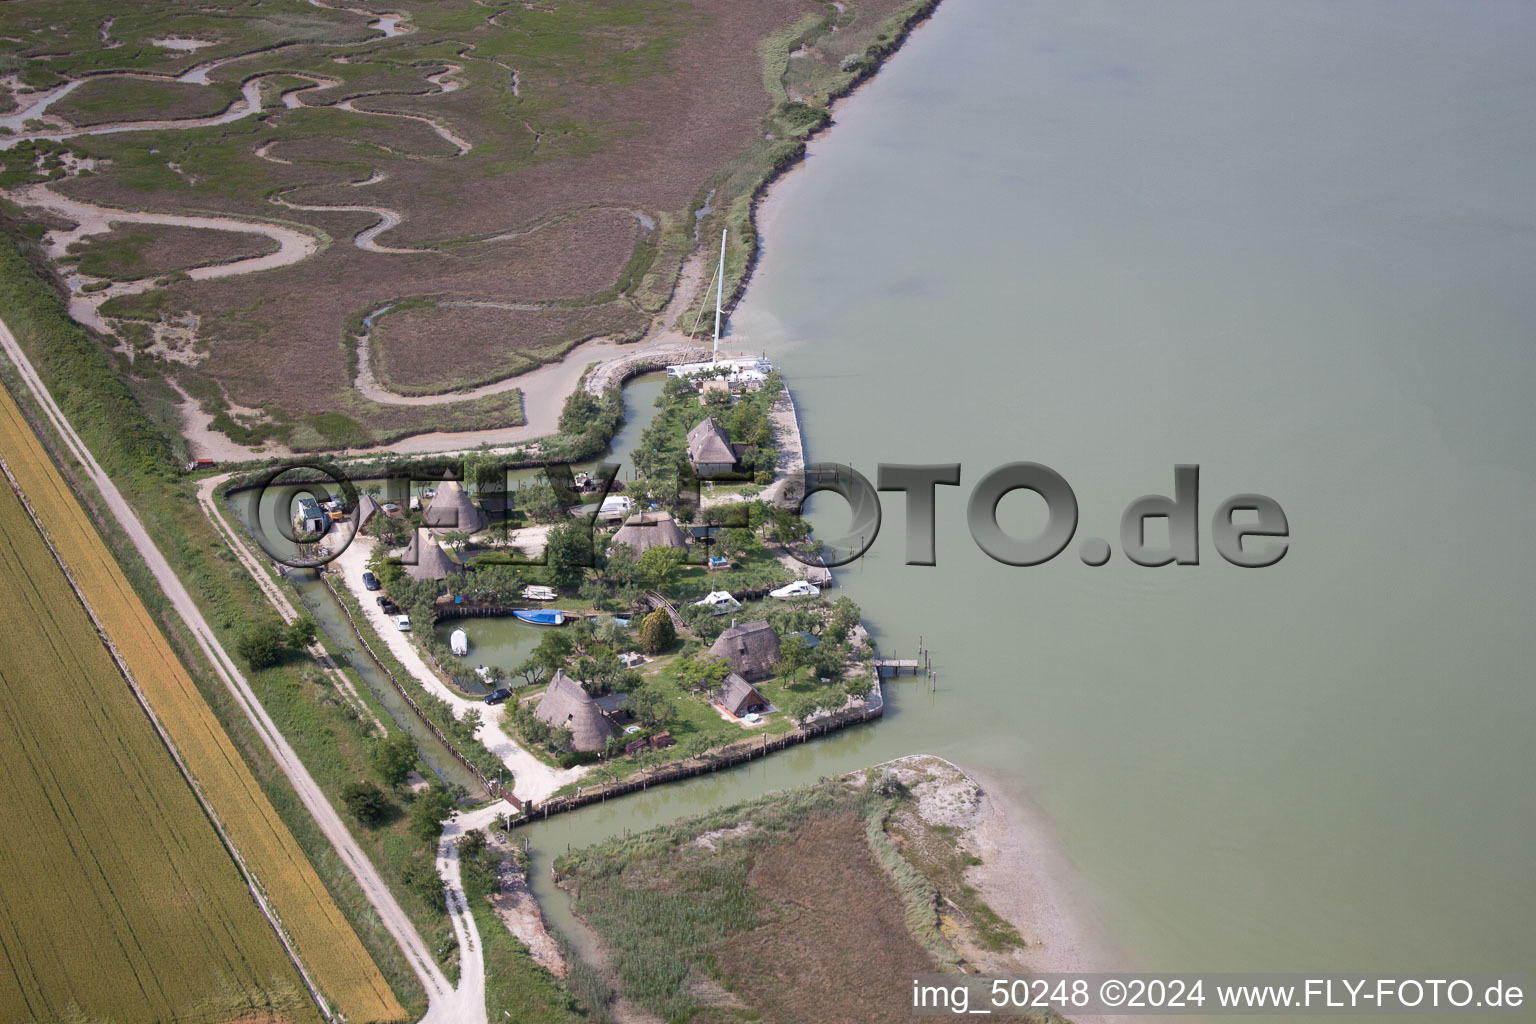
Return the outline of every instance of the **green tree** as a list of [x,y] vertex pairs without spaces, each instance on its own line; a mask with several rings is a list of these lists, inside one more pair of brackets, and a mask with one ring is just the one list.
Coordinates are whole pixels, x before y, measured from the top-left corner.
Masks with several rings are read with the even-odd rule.
[[522,678],[525,686],[538,686],[548,680],[552,674],[545,663],[534,654],[526,658],[513,669],[514,674]]
[[566,401],[559,418],[559,429],[561,433],[572,434],[583,434],[597,419],[600,409],[599,401],[583,388],[578,388]]
[[679,682],[690,690],[703,690],[717,688],[723,681],[730,670],[728,664],[709,656],[705,651],[696,649],[679,658],[675,665],[675,672]]
[[370,827],[379,825],[389,817],[392,805],[386,793],[371,781],[362,780],[346,784],[342,790],[342,799],[349,812],[361,823]]
[[654,611],[645,617],[642,623],[640,635],[640,647],[647,654],[659,654],[670,648],[676,642],[676,632],[667,610],[662,608]]
[[637,582],[639,575],[638,559],[632,546],[625,544],[614,545],[606,560],[601,573],[604,579],[619,587]]
[[637,567],[639,580],[644,586],[664,592],[670,585],[686,557],[682,550],[666,546],[655,546],[643,552],[638,561]]
[[779,671],[787,673],[791,684],[793,684],[799,668],[806,663],[809,657],[809,648],[804,638],[796,635],[789,635],[782,638],[780,642],[780,655],[778,665]]
[[514,496],[516,506],[538,520],[548,522],[554,520],[564,512],[556,491],[546,478],[540,477],[533,481],[527,482],[518,487]]
[[827,631],[836,642],[847,641],[853,629],[859,624],[861,612],[859,605],[847,596],[840,596],[832,603],[827,625]]
[[813,694],[803,694],[792,697],[786,702],[785,713],[794,720],[802,723],[822,709],[822,701]]
[[874,681],[872,675],[864,674],[848,679],[844,686],[845,693],[851,697],[865,697],[873,690]]
[[824,639],[821,644],[809,652],[809,662],[817,677],[821,679],[834,680],[841,678],[845,668],[846,654],[843,646]]
[[251,669],[261,669],[277,664],[288,647],[288,635],[283,623],[274,616],[270,616],[251,624],[243,631],[236,643],[236,651]]
[[288,648],[295,652],[301,652],[308,648],[314,642],[318,632],[317,626],[313,618],[307,614],[301,614],[285,628],[285,641]]
[[539,642],[528,655],[529,659],[537,662],[544,671],[544,678],[552,677],[555,671],[564,668],[575,652],[575,643],[571,634],[564,631],[550,630],[544,632]]
[[594,565],[596,561],[591,528],[586,523],[564,522],[549,530],[546,552],[546,566],[549,577],[556,586],[569,587],[577,585],[584,576],[586,568]]
[[453,801],[445,790],[432,788],[417,795],[411,807],[409,829],[413,835],[425,842],[435,843],[441,833],[442,822],[454,812]]
[[408,734],[396,733],[379,741],[374,745],[370,758],[374,771],[387,786],[398,787],[404,784],[410,772],[416,766],[417,756],[415,745]]
[[642,686],[629,692],[629,707],[641,724],[652,728],[662,726],[673,717],[674,707],[665,694],[650,686]]

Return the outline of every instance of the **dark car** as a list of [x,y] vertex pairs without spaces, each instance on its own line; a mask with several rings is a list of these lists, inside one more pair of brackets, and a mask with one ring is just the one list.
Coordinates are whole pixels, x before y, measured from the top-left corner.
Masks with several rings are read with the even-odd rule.
[[385,613],[390,615],[397,614],[399,610],[397,605],[385,596],[381,595],[376,599],[378,605]]
[[381,589],[380,583],[375,574],[370,571],[365,571],[362,575],[362,581],[366,590],[371,591],[377,591]]
[[492,705],[503,703],[512,696],[512,690],[507,688],[498,688],[487,695],[484,699],[484,703]]

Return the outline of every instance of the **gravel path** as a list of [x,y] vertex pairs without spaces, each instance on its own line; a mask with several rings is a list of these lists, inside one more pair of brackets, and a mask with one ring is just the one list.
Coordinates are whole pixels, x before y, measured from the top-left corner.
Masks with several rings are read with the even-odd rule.
[[[358,884],[384,926],[400,946],[427,993],[430,1003],[424,1022],[434,1024],[476,1020],[474,1005],[462,1005],[411,921],[298,756],[267,713],[231,656],[226,652],[197,605],[144,528],[142,522],[62,413],[7,326],[0,322],[0,344],[68,448],[144,560],[176,612],[295,791]],[[479,1020],[484,1020],[483,992],[478,1007]]]
[[588,770],[583,767],[561,770],[549,766],[516,743],[502,726],[508,705],[488,706],[481,701],[463,697],[446,686],[428,666],[416,646],[395,625],[363,587],[362,576],[376,542],[365,536],[354,541],[332,564],[341,571],[345,583],[358,598],[365,617],[389,649],[427,692],[446,701],[460,720],[472,709],[480,711],[481,725],[475,735],[513,774],[513,793],[523,800],[542,801],[563,786],[581,778]]

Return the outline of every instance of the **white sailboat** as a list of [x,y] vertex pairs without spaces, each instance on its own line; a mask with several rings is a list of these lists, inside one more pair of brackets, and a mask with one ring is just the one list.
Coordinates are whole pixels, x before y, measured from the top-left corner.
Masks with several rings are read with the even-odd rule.
[[466,655],[468,651],[468,642],[466,630],[459,628],[452,631],[450,638],[450,648],[452,653],[457,656],[462,657]]
[[[716,278],[714,316],[714,334],[711,358],[708,362],[697,362],[672,365],[667,368],[668,377],[687,377],[695,374],[710,373],[724,367],[731,372],[730,380],[734,383],[760,381],[772,370],[772,364],[765,358],[743,358],[720,360],[719,347],[723,317],[723,301],[724,269],[728,231],[723,228]],[[706,307],[701,305],[691,334],[696,332]]]

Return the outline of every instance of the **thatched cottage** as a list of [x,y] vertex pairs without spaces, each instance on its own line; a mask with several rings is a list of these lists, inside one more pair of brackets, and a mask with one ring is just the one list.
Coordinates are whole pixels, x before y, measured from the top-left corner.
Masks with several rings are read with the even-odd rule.
[[649,548],[660,546],[673,547],[686,552],[690,538],[678,525],[670,513],[658,511],[646,511],[630,516],[610,541],[609,550],[621,545],[627,545],[633,549],[637,557]]
[[401,557],[405,573],[411,578],[418,581],[441,580],[463,572],[464,568],[445,551],[437,538],[418,531],[413,531],[411,540]]
[[770,704],[754,686],[734,670],[726,676],[723,686],[717,697],[718,702],[727,712],[739,718],[753,712],[761,713],[769,710]]
[[461,531],[473,534],[484,529],[488,523],[486,515],[474,503],[468,493],[458,481],[450,478],[445,480],[438,488],[424,514],[423,520],[427,526],[439,533]]
[[720,635],[710,648],[710,655],[723,660],[748,681],[757,681],[771,676],[780,656],[779,636],[766,620],[758,620],[741,625],[734,624]]
[[534,712],[536,718],[554,728],[564,728],[570,730],[572,737],[572,748],[577,751],[586,752],[603,749],[610,739],[618,735],[618,729],[605,715],[580,683],[558,669]]
[[359,498],[356,514],[356,520],[357,528],[361,529],[373,517],[381,513],[381,507],[379,503],[371,494],[363,493]]
[[739,460],[737,454],[724,430],[713,417],[707,417],[687,433],[687,447],[690,462],[697,476],[704,477],[736,471]]

